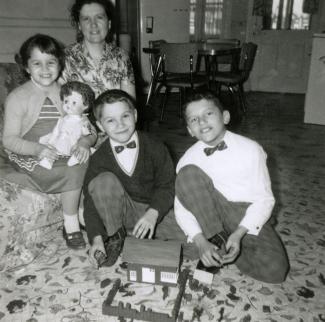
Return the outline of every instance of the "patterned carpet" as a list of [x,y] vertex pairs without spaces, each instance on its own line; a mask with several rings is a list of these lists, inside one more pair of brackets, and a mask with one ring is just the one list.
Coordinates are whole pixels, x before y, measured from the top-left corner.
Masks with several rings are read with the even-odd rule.
[[[181,304],[180,315],[183,321],[225,321],[257,322],[266,321],[273,322],[285,321],[318,322],[325,321],[325,213],[325,126],[303,124],[303,112],[304,96],[257,93],[251,93],[248,98],[249,110],[242,122],[233,122],[230,129],[243,134],[260,142],[268,154],[268,159],[274,194],[277,201],[274,213],[278,223],[276,227],[284,242],[289,256],[291,268],[286,281],[279,285],[264,284],[242,275],[234,265],[230,265],[219,272],[215,277],[211,289],[197,283],[191,277],[195,263],[187,261],[182,266],[192,269]],[[124,266],[119,262],[112,268],[94,269],[89,265],[85,251],[69,251],[62,240],[62,231],[54,228],[46,243],[42,245],[42,252],[27,265],[16,269],[4,270],[0,274],[0,321],[26,321],[30,322],[43,321],[81,322],[92,321],[118,321],[118,318],[102,316],[102,303],[118,277],[122,283],[118,290],[118,298],[137,307],[141,304],[158,312],[171,313],[175,298],[175,289],[127,282]],[[162,124],[154,123],[150,130],[165,141],[176,160],[193,141],[186,134],[184,124],[176,118],[176,109],[169,109],[166,114],[166,121]],[[0,213],[2,218],[9,216],[12,194],[1,194]],[[0,237],[3,236],[3,223],[0,227]],[[172,100],[171,105],[178,103]]]

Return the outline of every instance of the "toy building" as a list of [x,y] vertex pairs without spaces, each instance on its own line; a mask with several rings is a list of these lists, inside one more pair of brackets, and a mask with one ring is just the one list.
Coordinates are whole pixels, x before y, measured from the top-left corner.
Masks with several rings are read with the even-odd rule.
[[167,285],[177,285],[180,266],[181,250],[181,243],[174,241],[167,241],[143,239],[139,239],[131,237],[127,237],[125,240],[122,258],[122,262],[127,262],[127,275],[128,281]]

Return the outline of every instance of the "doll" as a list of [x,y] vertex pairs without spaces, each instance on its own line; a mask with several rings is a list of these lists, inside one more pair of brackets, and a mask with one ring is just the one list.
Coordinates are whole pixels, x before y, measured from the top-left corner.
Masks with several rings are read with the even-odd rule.
[[[70,156],[67,165],[72,166],[78,164],[78,160],[71,152],[72,147],[77,143],[81,136],[85,136],[91,134],[91,124],[84,112],[88,109],[92,107],[95,97],[94,93],[90,87],[82,82],[72,81],[61,86],[60,97],[63,103],[63,110],[65,111],[66,115],[60,118],[57,123],[52,132],[40,138],[39,141],[42,144],[53,146],[61,156]],[[44,158],[40,161],[40,165],[47,169],[51,169],[53,164],[50,160]]]

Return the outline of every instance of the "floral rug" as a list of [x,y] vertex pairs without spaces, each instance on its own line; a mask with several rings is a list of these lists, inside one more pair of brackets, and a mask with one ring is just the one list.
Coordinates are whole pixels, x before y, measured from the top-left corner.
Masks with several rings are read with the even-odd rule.
[[[233,125],[233,130],[257,140],[263,145],[269,157],[269,165],[273,188],[277,202],[274,213],[278,222],[276,228],[285,244],[290,261],[291,269],[285,282],[278,285],[261,283],[241,274],[233,264],[222,269],[215,277],[211,287],[204,286],[191,278],[196,262],[184,261],[183,268],[190,268],[190,274],[181,303],[179,321],[204,321],[279,322],[283,321],[320,322],[325,321],[325,186],[325,127],[306,124],[302,123],[303,96],[254,93],[249,96],[249,112],[239,125]],[[98,270],[90,266],[85,251],[72,251],[67,249],[63,240],[59,221],[53,220],[47,234],[46,242],[42,243],[38,255],[25,265],[5,266],[0,274],[0,321],[26,321],[30,322],[45,321],[75,322],[98,321],[123,321],[123,318],[102,315],[102,304],[117,279],[122,279],[117,294],[126,302],[141,304],[155,311],[171,312],[174,305],[175,290],[170,287],[127,282],[125,269],[120,260],[113,268],[102,268]],[[184,130],[174,122],[155,127],[151,130],[164,139],[177,156],[189,142]],[[5,243],[4,236],[10,237],[3,222],[6,217],[14,218],[16,212],[27,206],[23,198],[14,200],[16,207],[9,207],[13,202],[10,198],[10,194],[0,194],[0,242]],[[14,225],[24,225],[18,220]]]

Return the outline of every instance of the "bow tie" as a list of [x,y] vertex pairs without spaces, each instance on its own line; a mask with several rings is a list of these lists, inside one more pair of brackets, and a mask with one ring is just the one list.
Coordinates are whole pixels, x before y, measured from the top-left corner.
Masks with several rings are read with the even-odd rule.
[[131,149],[136,148],[136,142],[134,141],[129,142],[126,146],[122,145],[116,146],[114,148],[116,152],[117,153],[118,153],[122,152],[125,148],[127,148]]
[[209,148],[210,147],[204,148],[205,155],[206,154],[208,156],[212,155],[215,151],[221,151],[226,149],[227,147],[226,143],[223,141],[221,141],[217,146]]

